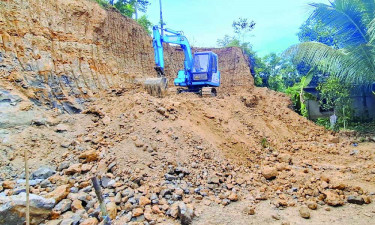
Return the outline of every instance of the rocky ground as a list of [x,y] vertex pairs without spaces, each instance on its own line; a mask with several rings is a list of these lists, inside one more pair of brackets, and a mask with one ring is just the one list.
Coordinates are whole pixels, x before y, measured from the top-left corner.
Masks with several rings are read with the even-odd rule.
[[[371,224],[375,216],[374,200],[375,184],[374,143],[370,136],[365,143],[356,143],[359,138],[345,134],[333,134],[294,113],[286,96],[266,89],[258,88],[221,92],[217,98],[201,98],[193,94],[176,95],[172,89],[170,94],[162,99],[149,96],[140,87],[130,86],[101,93],[85,106],[86,110],[80,114],[68,115],[37,107],[30,107],[22,110],[39,115],[21,125],[5,128],[1,131],[0,224],[22,224],[25,205],[24,152],[29,151],[29,162],[31,169],[31,213],[34,224],[98,224],[102,219],[97,199],[90,180],[94,176],[99,177],[110,218],[114,224],[325,224]],[[14,101],[13,107],[25,105],[23,100]]]

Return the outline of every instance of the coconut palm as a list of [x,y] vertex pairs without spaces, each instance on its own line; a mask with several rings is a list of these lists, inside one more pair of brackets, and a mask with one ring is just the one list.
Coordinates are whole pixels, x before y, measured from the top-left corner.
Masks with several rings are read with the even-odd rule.
[[339,42],[339,49],[335,49],[322,43],[312,42],[306,42],[293,46],[287,50],[287,54],[293,55],[293,59],[297,62],[303,61],[308,63],[312,66],[319,68],[321,71],[329,73],[354,84],[372,84],[375,80],[375,10],[375,0],[333,0],[330,4],[316,3],[311,4],[314,10],[311,16],[315,20],[320,21],[326,26],[335,31],[335,35]]

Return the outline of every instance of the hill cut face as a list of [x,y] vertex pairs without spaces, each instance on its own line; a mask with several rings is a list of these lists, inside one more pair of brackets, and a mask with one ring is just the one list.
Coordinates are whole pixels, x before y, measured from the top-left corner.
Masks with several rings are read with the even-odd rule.
[[[142,82],[145,77],[153,77],[157,75],[154,69],[154,58],[152,44],[152,38],[133,20],[125,17],[113,10],[105,10],[95,3],[83,0],[59,0],[55,1],[51,0],[42,1],[34,0],[1,1],[0,30],[0,73],[2,86],[13,86],[23,93],[25,97],[32,99],[35,103],[57,107],[70,112],[74,112],[82,110],[81,102],[90,97],[95,93],[115,87],[120,87],[136,81]],[[213,50],[219,54],[224,87],[239,84],[237,76],[246,79],[243,85],[252,86],[252,77],[250,73],[248,61],[239,48],[234,48]],[[166,47],[165,55],[167,76],[172,82],[179,70],[183,69],[183,54],[174,47]]]

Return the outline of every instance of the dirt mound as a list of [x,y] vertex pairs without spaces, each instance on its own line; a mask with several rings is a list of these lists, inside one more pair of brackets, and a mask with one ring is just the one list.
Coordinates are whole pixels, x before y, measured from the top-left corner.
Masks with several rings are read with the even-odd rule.
[[[78,194],[71,194],[66,198],[72,201],[87,192],[92,197],[79,197],[88,215],[93,211],[85,206],[97,205],[95,194],[90,186],[89,177],[100,176],[106,197],[116,205],[117,222],[140,221],[144,220],[165,223],[171,218],[178,218],[178,205],[182,202],[193,208],[197,216],[203,215],[208,206],[214,207],[223,206],[239,201],[256,207],[261,201],[268,201],[276,209],[309,204],[313,207],[340,206],[351,202],[350,198],[356,198],[358,204],[369,203],[374,190],[373,161],[375,155],[368,145],[357,147],[360,154],[353,152],[350,142],[342,141],[289,109],[290,102],[285,95],[268,90],[256,88],[251,91],[239,91],[235,94],[221,94],[216,98],[201,98],[194,94],[187,93],[179,95],[173,93],[162,99],[152,97],[134,86],[99,94],[101,98],[87,105],[88,110],[78,115],[54,115],[47,111],[44,118],[33,126],[16,134],[11,134],[6,141],[7,156],[1,166],[1,179],[13,181],[12,177],[22,178],[23,150],[26,146],[32,152],[30,162],[33,172],[43,164],[57,169],[57,174],[47,179],[48,186],[37,184],[31,189],[33,193],[48,197],[51,191],[63,185],[68,185]],[[55,218],[67,218],[69,212],[54,212]],[[6,194],[11,194],[18,189],[5,189]],[[198,224],[204,222],[198,218]],[[83,219],[86,214],[80,214]]]

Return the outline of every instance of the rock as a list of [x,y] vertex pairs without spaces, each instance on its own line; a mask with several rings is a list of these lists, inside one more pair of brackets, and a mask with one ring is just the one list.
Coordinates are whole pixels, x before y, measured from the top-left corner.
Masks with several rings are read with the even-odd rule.
[[251,206],[248,206],[244,208],[243,213],[247,215],[255,215],[255,207]]
[[71,207],[72,211],[75,212],[79,210],[81,210],[85,208],[82,206],[82,202],[80,200],[76,199],[72,202]]
[[117,213],[117,206],[114,202],[110,202],[106,204],[107,209],[108,213],[108,215],[110,218],[112,220],[116,219]]
[[56,203],[60,202],[61,200],[66,198],[68,196],[70,188],[69,189],[69,185],[63,185],[58,187],[53,191],[51,192],[46,195],[47,198],[51,198],[55,199]]
[[85,219],[82,223],[79,224],[82,225],[98,225],[99,222],[98,221],[96,218],[87,218],[89,219]]
[[64,199],[60,201],[54,208],[55,211],[59,211],[59,212],[63,213],[67,211],[71,208],[72,201],[69,199]]
[[336,144],[340,142],[340,138],[338,137],[332,137],[330,140],[331,143],[335,143]]
[[151,204],[151,200],[146,197],[142,196],[139,198],[139,205],[143,207],[149,204]]
[[81,168],[81,172],[85,173],[86,172],[90,171],[92,169],[93,165],[87,164],[83,164]]
[[70,164],[71,163],[67,161],[63,161],[65,162],[62,162],[59,166],[57,170],[60,171],[64,170],[65,169],[69,168]]
[[60,133],[62,133],[68,131],[69,127],[67,125],[63,124],[58,124],[55,129],[55,132]]
[[326,198],[324,200],[328,205],[333,206],[340,206],[344,205],[344,201],[341,199],[339,195],[332,191],[328,191],[324,193],[326,196]]
[[262,169],[262,174],[267,180],[271,180],[276,178],[278,174],[278,172],[276,168],[268,167],[266,167]]
[[281,218],[282,217],[278,214],[272,214],[271,217],[276,220],[280,220]]
[[81,173],[82,169],[81,170],[82,164],[80,163],[76,163],[78,164],[74,164],[70,166],[69,167],[69,168],[65,170],[65,174],[68,175],[72,175],[76,173]]
[[82,159],[86,161],[84,162],[88,162],[97,161],[99,159],[99,155],[98,151],[94,150],[89,150],[84,152],[79,155],[79,159]]
[[194,213],[193,207],[189,206],[187,206],[184,202],[180,202],[178,205],[178,216],[180,219],[182,225],[187,225],[191,224],[193,219],[194,219],[195,214]]
[[306,205],[307,205],[308,208],[312,210],[316,210],[318,206],[316,202],[312,201],[308,201]]
[[160,206],[154,205],[152,207],[152,212],[155,214],[161,214],[162,212],[159,207]]
[[155,219],[155,218],[152,213],[151,206],[146,206],[144,212],[144,216],[147,221],[154,221]]
[[300,215],[302,218],[309,219],[310,217],[310,213],[309,209],[305,206],[302,206],[299,210]]
[[360,205],[363,205],[365,202],[363,198],[364,197],[358,196],[349,196],[347,200],[348,202],[348,203]]
[[143,215],[143,213],[144,213],[142,208],[136,208],[132,210],[132,213],[133,217],[137,217]]
[[101,185],[105,188],[111,187],[114,183],[115,185],[115,180],[112,179],[106,176],[103,176],[101,180]]
[[171,181],[176,180],[179,178],[177,176],[171,175],[167,173],[167,174],[164,175],[166,180]]
[[[0,197],[0,223],[10,225],[24,224],[25,220],[26,202],[26,193],[21,193],[21,194],[8,197]],[[46,219],[47,219],[52,210],[52,209],[55,204],[55,199],[47,199],[37,195],[30,194],[30,216],[31,224],[39,224]]]
[[210,178],[208,183],[211,184],[220,184],[220,180],[219,177],[215,176],[214,176]]
[[134,142],[135,146],[139,148],[144,146],[144,145],[143,141],[138,139],[139,140],[137,140]]
[[111,118],[110,117],[106,115],[106,117],[105,115],[103,119],[102,120],[103,124],[106,125],[110,124],[111,120]]
[[176,218],[178,217],[179,209],[179,202],[174,202],[176,203],[173,203],[167,213],[167,215],[168,213],[171,217]]
[[16,182],[14,181],[4,181],[2,185],[3,188],[6,189],[14,189],[16,185]]
[[46,188],[50,186],[51,184],[51,182],[47,179],[46,179],[40,183],[40,185],[42,188]]
[[119,191],[116,195],[114,200],[116,204],[120,204],[122,201],[122,197],[120,192]]
[[167,110],[163,107],[160,107],[155,110],[162,115],[166,115],[165,114]]
[[55,174],[56,172],[57,171],[50,169],[52,168],[46,167],[41,167],[35,171],[31,174],[31,179],[43,179],[43,180],[48,178]]
[[330,181],[330,182],[332,189],[344,190],[346,187],[346,186],[343,182],[339,180],[334,179]]
[[236,193],[232,192],[229,196],[228,199],[232,201],[238,201],[238,195]]
[[362,196],[364,200],[364,201],[366,204],[370,204],[372,201],[370,196]]

